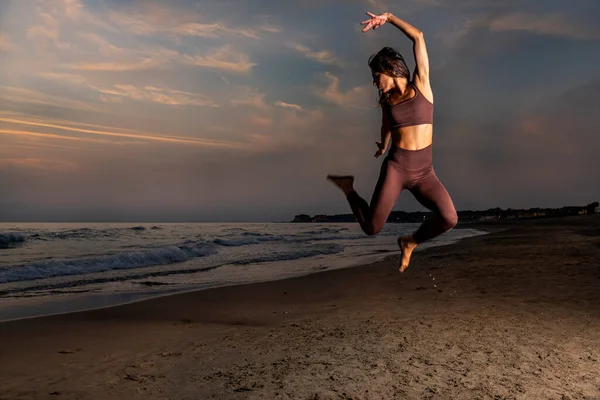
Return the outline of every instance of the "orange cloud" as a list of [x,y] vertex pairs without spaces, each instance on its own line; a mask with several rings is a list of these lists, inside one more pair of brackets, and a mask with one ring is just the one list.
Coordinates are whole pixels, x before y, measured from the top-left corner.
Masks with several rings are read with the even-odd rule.
[[121,55],[126,52],[126,49],[116,46],[110,43],[103,37],[97,34],[89,32],[79,33],[79,36],[87,41],[92,44],[96,45],[101,54],[108,56]]
[[79,63],[63,66],[66,68],[85,71],[109,71],[116,72],[137,71],[142,70],[155,69],[165,64],[165,60],[155,59],[150,57],[148,58],[141,58],[137,60],[121,62],[123,61],[111,62],[89,63]]
[[101,93],[100,100],[107,102],[122,102],[124,97],[140,101],[146,101],[169,105],[189,105],[216,107],[219,105],[208,97],[201,94],[175,90],[146,86],[142,88],[132,85],[116,85],[112,88],[101,88],[92,84],[84,77],[80,75],[53,73],[43,73],[39,75],[45,78],[68,83],[74,85],[80,85]]
[[47,13],[39,12],[39,17],[43,20],[43,24],[30,27],[27,31],[27,38],[31,40],[36,40],[38,45],[43,46],[47,46],[49,42],[59,49],[68,49],[72,47],[71,44],[65,42],[61,42],[60,37],[60,24],[56,18]]
[[[170,34],[184,36],[194,36],[212,38],[227,36],[240,36],[255,39],[259,38],[258,30],[247,27],[229,27],[225,23],[212,21],[208,23],[199,22],[203,16],[188,9],[184,10],[170,6],[166,7],[159,3],[146,3],[140,13],[139,7],[132,13],[111,11],[108,16],[111,22],[127,32],[139,35]],[[279,32],[278,27],[270,25],[263,25],[259,29],[266,32]]]
[[97,108],[83,102],[62,97],[50,95],[32,90],[23,88],[0,86],[0,99],[6,101],[30,104],[50,105],[51,106],[78,110],[93,111],[102,111]]
[[338,77],[326,71],[325,76],[330,82],[326,89],[320,88],[315,89],[316,93],[323,98],[328,101],[342,107],[363,108],[368,108],[371,106],[373,97],[368,95],[372,86],[368,85],[358,86],[351,89],[346,92],[341,92],[339,85],[340,81]]
[[146,86],[142,89],[132,85],[115,85],[115,89],[99,89],[102,93],[129,98],[142,101],[147,101],[169,105],[186,105],[205,106],[216,107],[217,105],[214,101],[209,98],[199,94],[181,91],[167,89],[163,89],[150,86]]
[[203,54],[188,54],[165,48],[118,49],[128,53],[128,58],[124,60],[122,56],[112,61],[94,62],[79,62],[61,65],[61,67],[73,70],[122,72],[166,68],[175,63],[199,67],[222,70],[237,73],[247,73],[258,64],[251,61],[248,55],[227,45]]
[[[121,138],[130,138],[144,140],[150,140],[164,142],[203,146],[208,147],[221,147],[230,148],[243,147],[239,144],[234,142],[216,141],[207,139],[195,138],[190,138],[167,136],[158,136],[141,133],[128,133],[87,129],[34,121],[29,121],[0,117],[1,122],[56,129],[68,131]],[[9,134],[18,134],[43,137],[62,139],[83,140],[83,138],[58,135],[37,133],[24,131],[6,130],[0,130],[0,133]]]
[[269,107],[265,100],[265,94],[259,92],[255,89],[251,87],[244,86],[240,86],[235,90],[236,95],[237,96],[229,100],[231,104],[238,106],[248,106],[255,107],[261,109],[265,109]]
[[309,58],[324,64],[330,64],[334,65],[343,66],[342,60],[337,57],[333,52],[327,50],[315,51],[303,45],[299,44],[294,44],[290,46],[293,48],[308,58]]
[[28,122],[43,123],[52,123],[58,125],[70,125],[87,127],[91,128],[95,128],[106,129],[114,131],[119,131],[133,133],[142,133],[134,129],[122,128],[95,124],[85,123],[74,121],[61,120],[55,119],[44,119],[44,120],[26,114],[20,113],[10,112],[4,111],[0,111],[0,122],[7,122],[6,119],[19,120],[19,122],[13,122],[16,123],[24,123]]
[[0,129],[0,134],[14,135],[30,137],[34,137],[52,139],[68,140],[85,142],[102,143],[108,143],[119,144],[118,142],[105,140],[86,138],[75,137],[62,135],[53,134],[45,133],[32,132],[30,131],[16,130]]
[[87,10],[81,0],[56,0],[52,3],[53,7],[48,11],[60,17],[65,16],[72,21],[74,21],[88,25],[94,25],[110,31],[116,31],[111,25],[103,21]]
[[289,109],[298,111],[302,111],[304,109],[300,106],[295,104],[287,103],[280,101],[278,101],[273,104],[276,106]]
[[251,62],[248,55],[233,49],[230,45],[226,45],[203,56],[199,55],[190,55],[186,54],[181,57],[180,61],[186,64],[196,66],[231,71],[229,72],[245,73],[249,72],[253,67],[258,64]]
[[220,23],[203,24],[199,23],[190,23],[174,27],[169,29],[169,32],[186,36],[190,36],[211,37],[213,38],[222,36],[224,34],[239,35],[255,39],[259,38],[258,33],[251,29],[235,28],[227,28],[224,24]]

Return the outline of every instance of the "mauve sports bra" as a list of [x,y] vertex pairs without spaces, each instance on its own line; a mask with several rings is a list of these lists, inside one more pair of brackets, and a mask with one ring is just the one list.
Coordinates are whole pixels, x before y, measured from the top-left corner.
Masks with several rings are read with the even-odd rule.
[[417,87],[412,82],[410,83],[415,90],[415,95],[411,98],[394,105],[386,104],[384,112],[388,112],[390,123],[390,129],[433,123],[433,111],[434,107],[432,103],[426,99]]

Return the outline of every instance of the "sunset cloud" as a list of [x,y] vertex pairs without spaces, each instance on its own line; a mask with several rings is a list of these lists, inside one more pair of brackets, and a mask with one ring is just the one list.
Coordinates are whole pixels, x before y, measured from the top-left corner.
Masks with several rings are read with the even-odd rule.
[[266,32],[279,32],[278,27],[266,24],[260,26],[256,29],[249,27],[229,26],[221,21],[215,21],[205,22],[206,17],[199,13],[179,10],[177,6],[164,6],[159,3],[151,3],[144,6],[142,12],[126,11],[111,11],[108,15],[109,20],[116,26],[125,31],[138,35],[169,35],[214,38],[235,36],[256,39],[260,37],[258,30]]
[[332,51],[326,50],[321,50],[317,51],[313,50],[306,46],[299,44],[292,44],[291,47],[308,58],[321,63],[334,65],[343,66],[342,60],[337,57]]
[[47,117],[43,118],[30,115],[23,113],[4,111],[0,110],[0,122],[9,123],[14,123],[27,125],[31,124],[31,125],[48,123],[56,125],[67,126],[77,126],[87,128],[95,128],[98,130],[106,130],[118,132],[143,134],[144,133],[134,129],[119,127],[97,124],[93,124],[77,121],[56,119]]
[[169,105],[183,105],[204,106],[215,107],[218,105],[209,98],[200,94],[168,89],[164,89],[148,86],[141,88],[131,85],[115,85],[114,89],[96,89],[102,93],[114,96],[126,97],[132,99],[140,101],[146,101]]
[[260,93],[257,89],[247,86],[238,86],[234,92],[234,94],[229,101],[232,104],[236,106],[247,106],[254,107],[260,109],[265,109],[269,107],[265,100],[265,93]]
[[196,54],[195,55],[185,54],[179,57],[177,59],[186,64],[195,66],[228,71],[236,73],[246,73],[251,71],[257,64],[257,63],[251,61],[249,56],[243,52],[236,50],[228,44],[224,46],[213,50],[204,55]]
[[72,70],[91,71],[125,72],[132,71],[138,71],[154,69],[165,66],[165,59],[145,58],[138,58],[140,59],[122,62],[119,61],[115,62],[81,63],[66,65],[64,67]]
[[34,137],[42,139],[54,139],[76,141],[82,142],[99,143],[103,143],[107,144],[110,143],[119,144],[119,142],[99,139],[76,137],[71,136],[55,134],[34,132],[32,131],[19,130],[5,129],[0,129],[0,135],[13,135],[27,137]]
[[86,62],[79,62],[61,65],[63,68],[82,71],[96,71],[119,72],[139,71],[159,69],[170,69],[179,64],[242,74],[250,72],[258,63],[250,61],[250,57],[246,54],[233,48],[229,44],[204,52],[186,53],[164,48],[152,48],[128,50],[123,49],[102,47],[105,53],[109,51],[113,54],[126,54],[124,57],[116,57],[114,61]]
[[373,99],[374,99],[371,85],[356,86],[344,92],[340,88],[340,79],[331,73],[327,72],[324,76],[330,82],[324,89],[320,87],[315,90],[318,95],[329,102],[341,107],[358,108],[367,108],[374,105]]
[[54,47],[62,50],[71,49],[72,45],[67,42],[61,41],[61,28],[59,20],[49,13],[39,11],[38,16],[39,24],[32,26],[27,29],[27,38],[35,42],[39,47],[49,49]]
[[[169,143],[203,146],[206,147],[215,147],[232,148],[241,147],[240,143],[203,139],[199,138],[152,135],[144,133],[128,133],[116,131],[89,129],[73,126],[69,126],[33,121],[14,119],[12,118],[0,117],[0,122],[44,128],[52,128],[57,130],[80,133],[118,138],[124,138],[154,141]],[[16,135],[20,134],[25,135],[65,139],[69,137],[62,135],[51,135],[47,134],[15,130],[9,130],[3,129],[0,133]],[[88,140],[85,138],[75,137],[70,140]]]
[[56,8],[52,8],[55,15],[65,16],[70,20],[82,24],[89,25],[113,32],[117,31],[113,27],[100,17],[93,14],[90,10],[85,7],[84,3],[80,0],[56,0],[55,4]]
[[208,24],[196,23],[190,23],[178,26],[170,28],[169,32],[185,36],[212,37],[219,37],[227,35],[236,35],[243,36],[255,39],[259,39],[259,35],[255,30],[239,28],[230,28],[221,23],[212,23]]
[[287,103],[280,101],[278,101],[273,104],[276,106],[289,109],[298,111],[302,111],[304,109],[300,106],[295,104]]
[[82,101],[74,100],[67,98],[53,95],[25,88],[12,87],[4,86],[0,86],[0,100],[13,103],[36,104],[75,110],[94,111],[100,111],[97,107]]
[[89,32],[83,32],[78,35],[89,43],[95,45],[97,51],[106,56],[113,56],[122,55],[126,53],[126,49],[116,46],[108,42],[108,40],[101,36],[95,33]]
[[102,94],[101,100],[107,102],[122,102],[124,98],[132,99],[138,101],[143,101],[175,106],[181,105],[202,106],[214,107],[219,106],[213,100],[208,97],[201,94],[169,89],[170,88],[158,88],[153,86],[147,85],[143,87],[138,87],[134,85],[119,84],[109,88],[99,87],[89,82],[88,79],[80,75],[59,73],[42,73],[40,76],[57,81],[61,81],[69,84],[82,86]]

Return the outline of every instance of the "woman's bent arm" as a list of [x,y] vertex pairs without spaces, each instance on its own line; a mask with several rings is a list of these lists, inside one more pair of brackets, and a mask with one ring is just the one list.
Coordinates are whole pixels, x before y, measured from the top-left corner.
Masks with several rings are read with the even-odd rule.
[[423,33],[418,29],[406,22],[390,13],[386,13],[387,21],[399,29],[414,42],[413,49],[416,63],[416,67],[414,75],[419,79],[421,84],[425,86],[429,86],[429,62],[427,50]]

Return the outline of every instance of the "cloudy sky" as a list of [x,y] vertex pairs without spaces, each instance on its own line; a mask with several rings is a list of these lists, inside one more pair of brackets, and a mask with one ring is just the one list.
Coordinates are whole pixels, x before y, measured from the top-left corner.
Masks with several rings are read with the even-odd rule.
[[[374,159],[381,121],[366,59],[386,44],[402,51],[413,68],[411,42],[390,24],[365,34],[360,31],[365,12],[390,11],[424,31],[429,50],[435,100],[434,167],[460,209],[551,207],[583,205],[600,199],[600,2],[593,0],[316,0],[291,1],[235,0],[177,1],[121,0],[0,0],[0,221],[285,221],[300,213],[350,213],[342,193],[325,180],[326,173],[355,174],[358,193],[370,199],[382,159]],[[423,210],[407,191],[398,202],[396,210]]]

